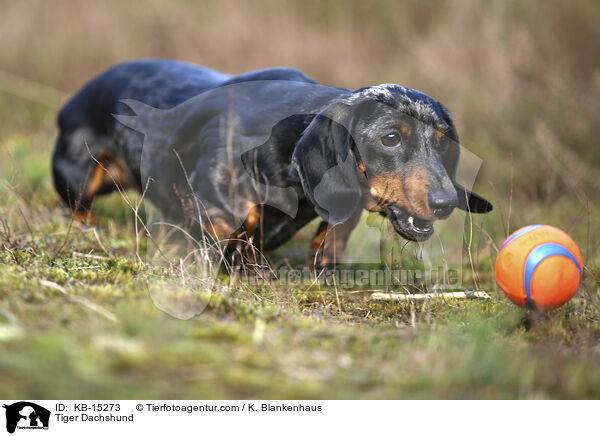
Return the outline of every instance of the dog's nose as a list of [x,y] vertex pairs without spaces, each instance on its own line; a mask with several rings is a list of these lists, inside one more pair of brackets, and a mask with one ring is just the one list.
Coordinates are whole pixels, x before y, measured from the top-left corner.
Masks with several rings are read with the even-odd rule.
[[429,206],[436,218],[441,219],[448,217],[456,206],[458,205],[458,199],[456,193],[449,193],[445,191],[432,191],[428,195]]

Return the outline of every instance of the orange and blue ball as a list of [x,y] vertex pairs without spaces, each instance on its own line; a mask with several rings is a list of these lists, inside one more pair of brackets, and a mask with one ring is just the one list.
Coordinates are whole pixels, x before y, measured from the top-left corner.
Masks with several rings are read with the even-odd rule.
[[547,225],[531,225],[522,228],[511,234],[503,244],[496,260],[495,271],[496,279],[501,288],[512,301],[520,306],[545,311],[559,307],[571,299],[578,289],[583,274],[583,260],[578,246],[567,233],[555,227]]

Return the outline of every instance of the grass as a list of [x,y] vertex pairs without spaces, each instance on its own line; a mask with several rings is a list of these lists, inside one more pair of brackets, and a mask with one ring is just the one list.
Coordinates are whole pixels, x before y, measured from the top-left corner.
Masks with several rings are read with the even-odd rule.
[[[51,190],[44,152],[33,159],[36,138],[18,136],[6,142],[20,151],[11,155],[11,168],[19,173],[19,185],[3,183],[0,267],[0,397],[11,398],[381,398],[600,398],[600,333],[597,284],[588,275],[585,288],[570,303],[548,315],[534,317],[528,330],[521,322],[527,313],[508,302],[494,286],[491,269],[479,268],[479,285],[494,297],[489,301],[404,303],[371,301],[368,293],[343,293],[340,313],[334,289],[325,286],[308,289],[307,285],[249,287],[222,279],[226,286],[218,287],[206,301],[208,307],[199,315],[183,322],[159,310],[149,296],[148,280],[169,270],[170,266],[147,264],[136,259],[133,216],[118,195],[100,201],[101,221],[97,231],[73,226]],[[68,295],[48,285],[48,281],[65,290]]]
[[[277,2],[224,6],[217,2],[151,2],[142,11],[129,3],[109,2],[85,11],[69,2],[6,2],[0,20],[0,88],[0,398],[342,398],[600,398],[600,265],[597,122],[599,96],[597,26],[600,8],[593,2],[552,3],[552,7],[516,2],[479,2],[463,0],[451,3],[391,2],[310,2],[310,8],[294,1],[283,7]],[[205,307],[201,314],[182,321],[160,310],[152,297],[152,285],[178,277],[179,263],[151,262],[137,247],[134,214],[118,194],[97,201],[98,229],[75,227],[52,189],[49,165],[55,134],[54,120],[59,103],[91,76],[121,59],[158,55],[190,60],[234,73],[274,65],[297,66],[327,84],[354,88],[373,83],[396,82],[425,91],[451,107],[464,145],[484,160],[477,190],[496,204],[495,213],[466,222],[461,282],[486,291],[493,297],[485,301],[375,302],[364,291],[300,284],[251,285],[221,274],[213,291],[193,298],[177,292],[168,304]],[[583,283],[575,299],[547,315],[532,315],[510,303],[495,284],[493,266],[499,245],[509,232],[531,223],[554,224],[571,234],[581,248],[586,265]],[[302,262],[311,228],[273,256],[278,261]],[[365,216],[352,244],[368,240],[366,229],[375,222]]]

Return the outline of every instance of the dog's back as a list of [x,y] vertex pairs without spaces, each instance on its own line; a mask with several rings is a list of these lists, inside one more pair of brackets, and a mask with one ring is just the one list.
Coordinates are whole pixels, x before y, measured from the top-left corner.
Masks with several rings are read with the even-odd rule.
[[274,68],[256,71],[234,76],[184,62],[156,59],[147,59],[122,63],[111,68],[89,82],[63,107],[58,116],[59,133],[53,158],[53,173],[55,186],[61,197],[71,208],[77,219],[85,220],[94,196],[115,190],[115,184],[141,189],[138,153],[134,150],[121,150],[125,147],[134,148],[137,143],[140,149],[144,138],[140,133],[124,127],[125,132],[116,132],[116,121],[114,115],[135,115],[123,100],[135,101],[156,109],[171,109],[211,89],[234,84],[262,80],[291,81],[317,83],[298,70],[287,68]]

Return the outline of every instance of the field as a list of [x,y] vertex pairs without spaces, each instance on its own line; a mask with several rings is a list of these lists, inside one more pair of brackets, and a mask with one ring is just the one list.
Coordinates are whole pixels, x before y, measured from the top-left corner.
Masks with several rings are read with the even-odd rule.
[[[0,1],[0,301],[0,398],[100,398],[183,398],[448,399],[600,399],[600,152],[596,139],[600,133],[600,5],[594,1],[550,2],[482,1],[422,2],[365,1],[149,2],[142,7],[133,2],[86,3],[36,0],[27,2]],[[98,227],[75,226],[51,185],[50,160],[56,135],[55,116],[62,103],[88,79],[116,62],[143,57],[177,58],[234,73],[272,66],[291,66],[303,70],[323,84],[350,88],[392,82],[424,91],[451,108],[463,146],[483,160],[475,189],[495,204],[494,213],[466,221],[461,269],[463,286],[488,292],[492,299],[406,303],[371,301],[369,292],[306,283],[254,285],[220,274],[218,288],[199,297],[206,308],[198,315],[183,321],[160,310],[151,297],[148,282],[178,272],[179,264],[149,262],[133,210],[140,196],[115,194],[97,201]],[[509,302],[494,281],[493,263],[503,240],[510,232],[530,223],[547,223],[566,230],[580,246],[586,266],[580,291],[568,304],[547,314],[531,314]],[[302,232],[295,241],[276,253],[273,262],[282,262],[307,246],[309,232]]]

